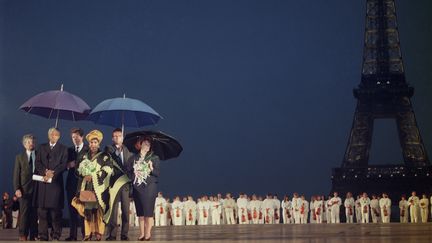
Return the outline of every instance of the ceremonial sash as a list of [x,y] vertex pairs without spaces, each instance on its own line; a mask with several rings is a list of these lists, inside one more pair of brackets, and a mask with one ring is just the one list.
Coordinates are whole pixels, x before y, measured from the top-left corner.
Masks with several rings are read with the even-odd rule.
[[180,211],[178,207],[176,211],[176,216],[177,218],[180,217]]
[[366,204],[363,208],[363,213],[368,213],[368,207]]
[[170,219],[171,219],[171,212],[169,210],[167,213],[167,218]]
[[260,210],[259,215],[259,220],[263,219],[262,218],[262,212]]
[[403,217],[405,216],[405,209],[401,209],[401,214],[400,212],[402,218]]
[[377,209],[375,208],[373,208],[373,209],[375,216],[379,216],[379,213]]
[[191,210],[190,208],[188,217],[189,221],[192,221],[193,220],[192,209]]
[[384,216],[387,217],[388,216],[388,212],[386,207],[384,207],[383,212]]
[[256,219],[258,215],[257,216],[257,212],[255,208],[254,209],[253,214],[253,218]]
[[160,214],[163,214],[164,212],[164,210],[162,206],[160,206]]
[[351,206],[349,206],[349,215],[352,216],[353,215],[353,211]]
[[275,219],[278,220],[279,220],[279,215],[277,211],[275,211],[274,214]]
[[291,215],[289,209],[286,209],[286,212],[287,218],[291,218]]
[[322,208],[317,208],[316,213],[316,215],[320,215],[321,211],[320,213],[321,209]]
[[317,218],[317,216],[314,209],[313,216],[313,220],[316,220]]
[[204,218],[207,218],[207,213],[206,209],[203,209],[203,214]]
[[302,205],[300,209],[300,213],[303,214],[304,214],[305,208],[303,204]]
[[248,212],[248,219],[249,221],[252,220],[252,216],[250,212]]
[[266,223],[269,223],[270,222],[269,213],[269,208],[267,208],[266,211],[266,215],[265,219]]

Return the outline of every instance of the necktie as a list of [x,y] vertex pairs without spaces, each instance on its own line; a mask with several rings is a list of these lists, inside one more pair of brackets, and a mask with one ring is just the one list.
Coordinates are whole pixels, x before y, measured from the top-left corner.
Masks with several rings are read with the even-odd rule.
[[29,166],[31,170],[32,174],[33,172],[33,158],[32,153],[30,153],[29,162]]
[[52,150],[54,146],[55,145],[51,145],[50,143],[50,149]]
[[76,153],[79,153],[79,146],[77,146],[76,149]]

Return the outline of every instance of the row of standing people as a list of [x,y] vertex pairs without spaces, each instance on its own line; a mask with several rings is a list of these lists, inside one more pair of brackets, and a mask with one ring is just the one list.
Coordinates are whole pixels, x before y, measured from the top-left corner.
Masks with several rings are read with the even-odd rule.
[[[102,235],[106,233],[106,240],[116,240],[118,227],[117,216],[119,206],[122,212],[120,240],[128,240],[129,220],[129,201],[132,196],[135,200],[136,210],[140,219],[140,240],[150,239],[151,234],[152,220],[154,203],[157,193],[156,187],[159,170],[159,159],[151,150],[151,138],[140,138],[135,145],[138,153],[131,153],[123,143],[123,133],[121,129],[115,129],[112,133],[112,143],[101,150],[101,143],[104,135],[98,130],[91,131],[84,138],[84,131],[79,128],[73,128],[70,133],[73,145],[68,148],[59,142],[60,132],[56,127],[48,130],[48,142],[36,147],[36,138],[30,134],[24,135],[22,141],[25,151],[16,156],[13,177],[14,190],[20,204],[19,229],[19,240],[59,240],[62,232],[61,222],[65,190],[70,219],[70,231],[66,241],[77,241],[78,226],[82,225],[81,232],[83,240],[102,240]],[[135,179],[134,166],[139,160],[149,165],[149,173],[146,184],[136,185],[131,182]],[[83,191],[92,191],[96,197],[96,202],[82,202],[78,199]],[[33,180],[35,174],[41,177],[38,181]],[[52,229],[48,234],[48,222],[50,222]],[[63,173],[66,173],[66,185],[64,185]],[[88,145],[84,143],[84,139],[88,141]],[[143,196],[147,203],[143,204]]]
[[[223,199],[220,193],[216,196],[205,196],[198,198],[196,203],[191,196],[185,197],[181,200],[177,195],[172,202],[160,193],[155,202],[155,212],[156,226],[177,225],[197,225],[242,224],[277,224],[282,223],[286,224],[327,223],[340,223],[341,211],[345,214],[345,223],[390,223],[392,203],[386,192],[380,197],[373,195],[370,199],[366,192],[354,198],[351,193],[347,193],[346,197],[343,201],[336,192],[326,199],[322,196],[313,196],[309,202],[304,197],[295,193],[291,199],[287,196],[281,201],[275,196],[268,194],[265,199],[254,195],[250,197],[241,193],[236,201],[229,193]],[[429,205],[431,205],[431,215],[432,213],[432,197],[430,198],[431,204],[425,193],[420,200],[416,195],[414,191],[407,200],[404,195],[399,202],[399,214],[401,223],[414,222],[428,222]]]

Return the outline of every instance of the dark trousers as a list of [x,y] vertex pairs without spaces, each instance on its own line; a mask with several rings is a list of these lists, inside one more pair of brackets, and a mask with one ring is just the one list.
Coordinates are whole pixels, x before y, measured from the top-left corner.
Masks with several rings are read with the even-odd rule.
[[19,211],[19,221],[18,219],[19,227],[19,236],[25,237],[31,240],[34,240],[38,235],[38,226],[37,221],[38,217],[37,212],[37,208],[33,207],[32,204],[32,200],[30,196],[30,198],[26,197],[27,198],[20,198],[19,201],[20,208]]
[[116,237],[117,235],[118,221],[117,223],[118,213],[118,206],[120,201],[121,207],[121,237],[127,237],[129,229],[129,221],[130,199],[130,184],[125,184],[127,185],[122,186],[119,191],[117,196],[114,202],[112,215],[108,224],[106,228],[107,233],[107,237]]
[[70,228],[69,237],[77,239],[77,231],[78,227],[81,227],[81,234],[84,239],[85,234],[84,229],[84,221],[83,217],[80,216],[77,211],[71,204],[71,202],[75,195],[74,193],[67,193],[68,207],[70,218]]
[[8,209],[6,210],[4,210],[4,215],[3,228],[10,229],[12,228],[12,221],[13,219],[12,214],[12,210]]
[[59,239],[61,235],[61,230],[62,210],[59,208],[38,208],[38,212],[39,224],[38,228],[39,238],[42,240],[49,240],[48,233],[48,227],[49,225],[48,223],[49,219],[52,224],[52,230],[53,230],[51,234],[53,239]]

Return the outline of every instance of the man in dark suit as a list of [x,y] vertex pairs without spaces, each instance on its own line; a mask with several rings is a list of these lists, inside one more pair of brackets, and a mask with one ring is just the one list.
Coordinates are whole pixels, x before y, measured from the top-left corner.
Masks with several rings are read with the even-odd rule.
[[19,240],[23,241],[29,239],[34,241],[37,236],[37,209],[32,206],[35,184],[32,177],[35,167],[36,152],[35,150],[36,140],[34,136],[29,134],[23,136],[22,143],[25,149],[23,153],[16,155],[15,161],[13,179],[13,183],[15,194],[19,200]]
[[[113,213],[110,221],[107,225],[106,229],[107,233],[106,241],[111,241],[116,240],[118,224],[117,220],[118,216],[118,206],[120,201],[121,207],[121,240],[128,240],[129,220],[130,201],[131,191],[131,184],[127,183],[119,190],[118,195],[115,201],[113,208]],[[112,157],[122,169],[124,173],[128,167],[128,163],[129,159],[133,154],[123,144],[123,134],[122,129],[118,128],[113,130],[112,137],[113,144],[106,147],[105,151],[109,153]]]
[[79,215],[77,211],[71,204],[72,199],[77,195],[78,187],[78,178],[76,174],[76,170],[83,159],[84,155],[88,153],[89,147],[83,143],[83,139],[84,131],[80,128],[72,128],[70,133],[72,141],[74,146],[68,148],[68,155],[67,174],[66,187],[67,203],[69,211],[70,219],[70,226],[69,237],[64,240],[69,241],[77,241],[77,229],[80,224],[82,236],[84,239],[84,231],[83,218]]
[[64,203],[64,196],[63,177],[62,175],[66,168],[68,156],[67,153],[67,147],[59,143],[60,131],[56,128],[50,128],[48,134],[49,142],[41,145],[38,150],[35,166],[36,166],[35,174],[43,176],[43,182],[38,182],[36,187],[37,189],[37,195],[34,204],[38,209],[39,225],[38,227],[39,239],[43,241],[48,240],[48,219],[50,219],[52,224],[53,229],[52,236],[53,240],[59,240],[61,233],[62,210]]

